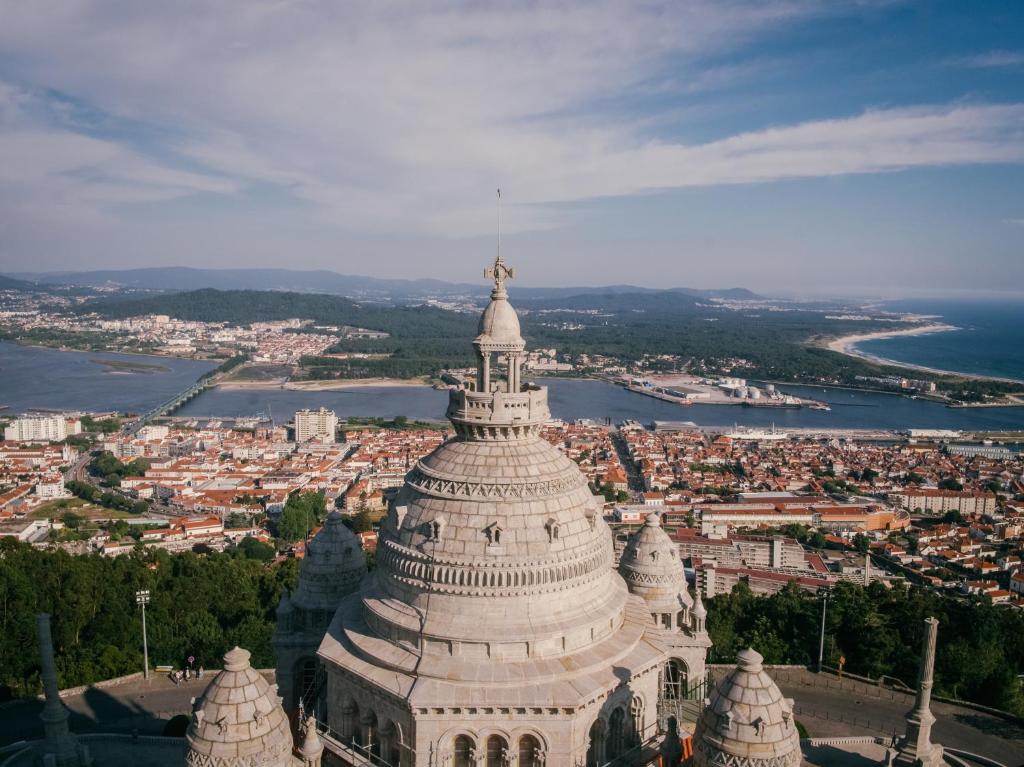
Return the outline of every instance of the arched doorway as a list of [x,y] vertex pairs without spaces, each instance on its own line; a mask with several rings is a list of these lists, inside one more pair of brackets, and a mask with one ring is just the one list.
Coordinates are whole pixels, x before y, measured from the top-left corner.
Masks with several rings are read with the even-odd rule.
[[590,729],[587,756],[587,767],[598,767],[605,763],[605,743],[606,737],[604,721],[598,718],[593,724]]
[[379,737],[380,741],[380,755],[382,760],[393,767],[399,767],[401,756],[401,745],[400,741],[401,737],[397,727],[391,720],[387,720],[381,728]]
[[378,728],[378,721],[375,712],[368,710],[362,714],[360,721],[362,731],[361,744],[365,753],[372,758],[379,758],[381,753],[380,748],[380,736]]
[[663,673],[663,688],[662,693],[665,700],[675,701],[685,699],[688,689],[688,670],[686,665],[681,659],[673,658],[666,663]]
[[615,759],[622,755],[624,748],[624,743],[625,713],[622,706],[614,710],[609,720],[606,742],[606,749],[605,758],[609,760]]
[[518,747],[518,767],[542,767],[542,758],[543,750],[540,741],[532,735],[526,735],[520,736]]
[[453,767],[475,767],[475,743],[473,739],[467,735],[460,735],[455,738],[453,753],[454,758]]
[[486,743],[486,754],[485,767],[506,767],[509,760],[508,743],[502,736],[494,734],[488,737]]

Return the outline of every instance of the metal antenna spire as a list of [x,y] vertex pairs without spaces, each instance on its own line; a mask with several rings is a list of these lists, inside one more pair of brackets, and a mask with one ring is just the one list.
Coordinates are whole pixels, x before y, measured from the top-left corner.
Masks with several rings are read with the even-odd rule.
[[500,235],[501,231],[500,227],[501,223],[501,192],[499,187],[497,190],[497,257],[500,261],[501,256],[500,249]]

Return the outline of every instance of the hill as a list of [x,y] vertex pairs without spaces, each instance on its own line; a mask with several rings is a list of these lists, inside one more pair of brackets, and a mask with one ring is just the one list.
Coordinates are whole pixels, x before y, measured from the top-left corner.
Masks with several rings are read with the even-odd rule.
[[[329,270],[306,271],[285,269],[200,269],[185,267],[156,267],[137,269],[47,273],[20,273],[12,276],[51,285],[69,285],[93,287],[119,287],[136,290],[187,291],[211,288],[221,290],[261,290],[324,293],[368,300],[387,300],[399,302],[434,297],[486,297],[490,287],[482,283],[455,283],[432,279],[389,279],[340,274]],[[509,289],[513,300],[532,299],[553,299],[578,295],[624,293],[655,293],[663,290],[626,285],[545,288],[513,286]],[[706,290],[682,287],[670,289],[681,294],[704,298],[757,299],[757,295],[743,288],[714,289]]]

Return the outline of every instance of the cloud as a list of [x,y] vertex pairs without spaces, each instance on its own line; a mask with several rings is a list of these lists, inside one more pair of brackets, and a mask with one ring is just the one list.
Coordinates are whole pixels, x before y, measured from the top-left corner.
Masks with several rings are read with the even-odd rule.
[[954,64],[970,68],[996,68],[1015,67],[1024,65],[1024,52],[1001,50],[996,50],[989,52],[953,59]]
[[[49,7],[0,0],[0,51],[8,84],[0,87],[0,130],[0,199],[58,200],[87,218],[130,216],[123,207],[204,195],[241,199],[258,216],[262,209],[248,199],[254,190],[273,189],[275,199],[300,205],[323,225],[358,232],[423,233],[454,237],[488,233],[494,228],[490,196],[497,185],[508,191],[506,225],[510,232],[557,227],[564,203],[677,188],[770,182],[781,179],[898,171],[905,168],[1022,161],[1021,105],[970,104],[878,109],[701,139],[664,134],[663,114],[687,114],[688,96],[753,76],[758,64],[716,61],[771,32],[824,15],[846,12],[846,5],[822,1],[648,3],[347,3],[262,0],[240,3],[146,4],[71,0]],[[40,104],[46,92],[62,94],[96,112],[101,133]],[[633,95],[645,99],[639,111],[622,107]]]

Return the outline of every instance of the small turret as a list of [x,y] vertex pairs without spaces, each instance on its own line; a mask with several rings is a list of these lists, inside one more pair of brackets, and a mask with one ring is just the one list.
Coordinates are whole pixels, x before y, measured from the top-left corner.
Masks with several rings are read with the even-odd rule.
[[320,767],[322,755],[324,747],[318,735],[315,718],[311,716],[306,719],[304,726],[304,740],[299,750],[299,754],[303,763],[303,767]]

